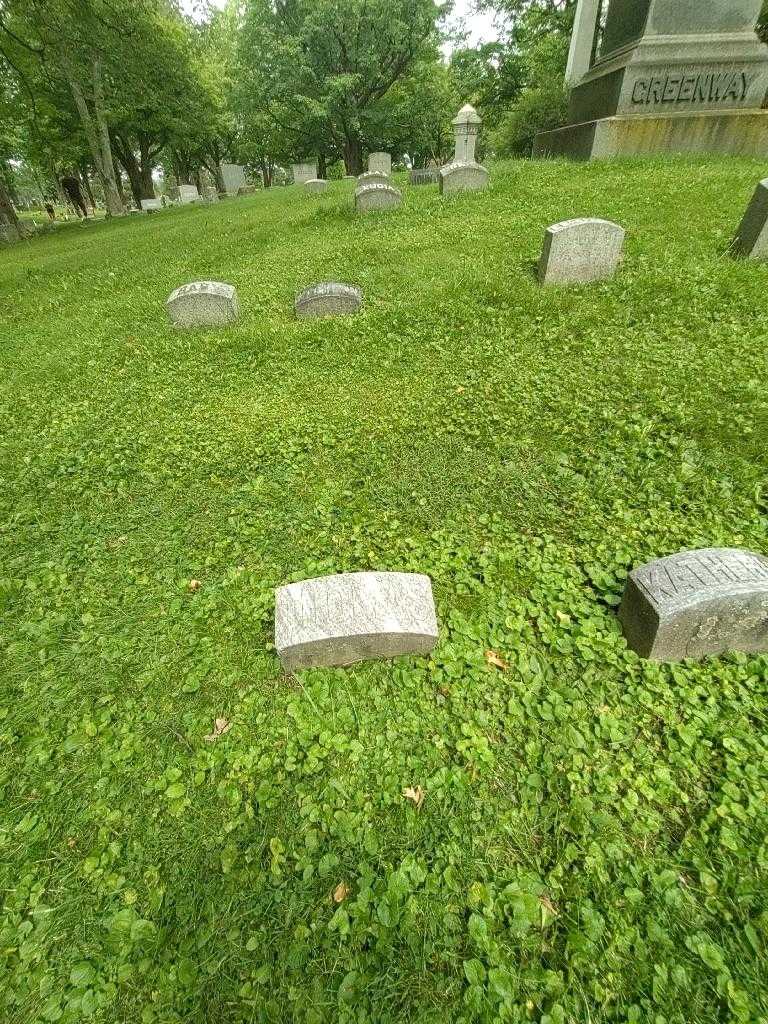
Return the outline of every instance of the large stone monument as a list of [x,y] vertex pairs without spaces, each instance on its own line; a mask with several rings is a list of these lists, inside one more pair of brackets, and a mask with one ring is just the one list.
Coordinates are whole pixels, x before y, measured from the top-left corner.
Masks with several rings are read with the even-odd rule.
[[768,157],[768,109],[762,109],[768,90],[768,48],[758,40],[755,29],[763,0],[579,0],[566,76],[570,89],[569,126],[540,134],[534,142],[534,156],[564,156],[579,159],[664,153],[721,153]]
[[220,165],[220,172],[225,194],[228,196],[236,196],[240,188],[248,184],[243,165],[222,162]]
[[439,176],[440,193],[449,193],[460,190],[484,189],[487,184],[489,175],[487,169],[475,161],[475,148],[480,126],[482,121],[472,105],[466,104],[458,113],[453,121],[455,136],[455,150],[453,158],[449,163],[440,169]]

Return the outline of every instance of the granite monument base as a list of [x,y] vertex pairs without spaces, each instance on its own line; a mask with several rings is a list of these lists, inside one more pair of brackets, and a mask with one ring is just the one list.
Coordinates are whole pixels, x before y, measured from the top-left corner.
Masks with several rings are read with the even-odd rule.
[[711,111],[692,114],[644,115],[619,115],[568,126],[539,134],[534,141],[533,158],[560,157],[579,160],[681,153],[690,154],[723,154],[768,158],[768,110]]

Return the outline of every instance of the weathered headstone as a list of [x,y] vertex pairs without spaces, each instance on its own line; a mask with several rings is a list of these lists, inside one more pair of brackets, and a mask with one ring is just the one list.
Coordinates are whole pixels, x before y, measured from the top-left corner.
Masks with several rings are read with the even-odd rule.
[[437,183],[439,178],[439,171],[434,168],[414,168],[409,171],[409,182],[413,185],[424,185]]
[[181,204],[188,204],[199,200],[200,196],[197,188],[195,185],[187,184],[180,184],[178,187],[178,202]]
[[163,204],[161,198],[145,198],[141,200],[142,209],[148,212],[156,211],[162,209]]
[[303,187],[304,191],[315,194],[320,194],[326,192],[329,188],[327,179],[319,179],[311,179],[303,183]]
[[547,228],[538,270],[539,282],[544,285],[564,285],[588,283],[611,278],[615,274],[621,258],[625,234],[623,227],[608,221],[594,218],[581,218],[561,222]]
[[355,211],[362,213],[373,211],[391,209],[400,206],[402,199],[402,193],[391,185],[381,184],[367,184],[355,189]]
[[202,199],[208,203],[219,202],[219,194],[216,186],[204,187]]
[[768,558],[746,550],[725,548],[707,548],[682,552],[641,566],[630,573],[619,612],[619,617],[629,646],[642,657],[664,661],[675,661],[733,650],[751,653],[768,652]]
[[237,194],[239,198],[240,197],[252,195],[256,193],[257,189],[255,185],[251,184],[247,184],[240,187]]
[[209,281],[197,281],[178,288],[167,298],[166,306],[173,326],[181,328],[219,326],[235,321],[239,315],[239,306],[235,287],[224,283]]
[[757,260],[768,260],[768,178],[759,183],[751,200],[733,243],[732,254],[738,258],[743,258]]
[[220,163],[220,171],[225,195],[236,196],[240,188],[248,184],[243,166],[232,163]]
[[566,156],[578,159],[677,152],[696,153],[712,152],[768,157],[768,109],[761,109],[768,89],[768,48],[757,39],[756,27],[763,0],[609,0],[578,0],[566,79],[571,89],[567,126],[538,135],[534,144],[534,156]]
[[388,174],[375,171],[369,171],[363,173],[356,179],[358,188],[364,185],[378,184],[392,186],[392,179]]
[[295,300],[295,311],[297,316],[302,318],[311,317],[322,317],[353,314],[359,310],[362,304],[363,296],[362,291],[354,286],[337,282],[323,282],[306,289],[299,293]]
[[374,152],[369,154],[368,161],[368,171],[384,174],[388,176],[391,175],[391,157],[389,153],[383,152]]
[[293,175],[295,184],[300,185],[309,180],[317,179],[317,165],[316,161],[293,164]]
[[283,586],[276,590],[275,645],[285,671],[314,667],[345,666],[361,660],[395,657],[406,654],[429,654],[438,640],[438,628],[430,579],[425,575],[394,572],[359,572],[321,577]]
[[481,123],[481,119],[472,106],[467,103],[458,113],[453,121],[455,136],[455,150],[453,160],[439,171],[440,192],[448,194],[460,190],[476,190],[485,188],[488,182],[489,176],[487,169],[475,161],[475,146]]
[[348,182],[356,182],[358,178],[354,175],[344,175],[342,179],[343,181]]

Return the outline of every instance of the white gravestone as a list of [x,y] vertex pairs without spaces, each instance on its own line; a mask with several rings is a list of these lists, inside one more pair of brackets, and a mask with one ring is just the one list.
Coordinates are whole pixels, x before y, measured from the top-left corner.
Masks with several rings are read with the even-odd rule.
[[299,293],[295,300],[295,312],[299,318],[345,315],[356,313],[362,305],[363,295],[362,291],[357,287],[337,282],[323,282],[306,289]]
[[247,185],[247,180],[245,174],[244,167],[240,165],[232,163],[220,163],[220,170],[225,194],[229,196],[236,196],[241,187]]
[[303,184],[309,180],[317,179],[317,162],[305,162],[293,164],[293,175],[295,184]]
[[391,177],[387,174],[375,171],[368,171],[357,177],[357,186],[360,187],[364,185],[375,184],[392,185]]
[[611,278],[615,273],[621,260],[625,234],[624,228],[614,223],[596,218],[582,218],[561,222],[547,228],[538,270],[539,282],[543,285],[567,285],[588,283]]
[[759,183],[752,198],[737,232],[732,249],[732,254],[738,258],[768,261],[768,177]]
[[316,194],[320,194],[326,192],[328,188],[328,181],[324,179],[318,179],[316,178],[303,182],[303,188],[305,192]]
[[369,154],[368,161],[368,172],[377,172],[388,176],[391,175],[391,155],[385,152],[375,152]]
[[455,150],[453,159],[439,171],[440,192],[448,194],[459,190],[477,190],[485,188],[488,182],[489,174],[486,168],[475,161],[475,149],[477,138],[482,121],[473,107],[467,103],[458,113],[453,121],[455,137]]
[[369,659],[394,657],[406,654],[428,654],[437,642],[438,628],[430,579],[426,575],[394,572],[361,572],[321,577],[279,587],[276,592],[275,645],[284,668],[289,672],[304,668],[342,666]]
[[432,168],[414,168],[409,171],[409,182],[413,185],[420,185],[433,184],[438,182],[439,170]]
[[141,200],[142,209],[148,212],[157,211],[163,208],[162,198],[145,198]]
[[224,283],[209,281],[198,281],[177,288],[167,299],[166,305],[172,325],[178,328],[222,326],[236,320],[239,315],[239,305],[235,287]]
[[178,202],[181,204],[188,204],[199,200],[200,196],[197,188],[195,185],[183,184],[178,185]]
[[753,653],[768,651],[768,558],[746,550],[725,548],[707,548],[679,553],[635,568],[629,575],[619,612],[619,616],[629,647],[642,657],[663,661],[677,661],[686,658],[698,658],[731,650]]
[[354,194],[355,198],[355,208],[357,212],[363,213],[372,211],[385,210],[399,207],[402,201],[402,193],[391,185],[381,184],[366,184],[356,189]]

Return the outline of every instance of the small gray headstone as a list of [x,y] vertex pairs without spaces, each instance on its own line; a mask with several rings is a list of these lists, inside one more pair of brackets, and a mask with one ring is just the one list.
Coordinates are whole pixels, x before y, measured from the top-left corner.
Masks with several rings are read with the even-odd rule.
[[163,205],[161,198],[145,198],[141,200],[142,209],[148,212],[161,210]]
[[368,161],[368,172],[378,172],[387,175],[391,175],[391,154],[384,152],[374,152],[369,154]]
[[316,160],[315,161],[307,162],[293,164],[293,176],[295,184],[302,184],[309,180],[317,178],[317,173],[318,169]]
[[757,260],[768,260],[768,178],[759,183],[752,198],[738,230],[732,246],[732,252],[735,257]]
[[630,573],[619,612],[619,616],[629,646],[642,657],[663,661],[675,661],[735,650],[754,653],[768,651],[768,558],[747,550],[724,548],[707,548],[682,552],[641,566]]
[[539,282],[544,285],[563,285],[587,283],[611,278],[615,274],[621,258],[625,234],[623,227],[608,221],[594,218],[581,218],[561,222],[547,228],[538,270]]
[[486,168],[476,163],[466,163],[460,164],[450,163],[439,171],[440,194],[448,194],[459,191],[482,190],[488,185],[489,173]]
[[432,168],[414,168],[409,171],[409,182],[413,185],[424,185],[437,183],[439,178],[439,173],[438,169]]
[[239,306],[235,287],[224,283],[209,281],[197,281],[178,288],[168,297],[166,304],[171,322],[175,327],[182,328],[220,326],[236,320],[239,314]]
[[255,194],[257,190],[256,186],[252,184],[246,184],[238,188],[237,195],[239,197],[247,196]]
[[322,317],[344,315],[349,315],[357,312],[362,305],[363,297],[362,290],[354,286],[337,282],[323,282],[306,289],[299,293],[295,300],[295,309],[297,317]]
[[311,179],[304,182],[303,185],[304,191],[317,194],[324,193],[328,188],[328,181],[324,179]]
[[355,209],[362,213],[371,211],[392,209],[400,206],[402,199],[402,193],[391,185],[381,184],[367,184],[359,187],[355,190]]
[[188,204],[199,200],[200,196],[197,188],[195,185],[183,184],[178,185],[178,202],[181,204]]
[[358,176],[357,181],[358,187],[373,184],[392,185],[391,177],[387,173],[372,171],[368,171]]
[[426,575],[394,572],[361,572],[321,577],[279,587],[276,592],[275,647],[286,671],[315,667],[345,666],[361,660],[394,657],[405,654],[427,654],[434,648],[438,637],[438,628],[430,579]]
[[247,181],[243,165],[222,162],[220,165],[220,172],[224,190],[227,195],[236,195],[241,187],[247,185]]

